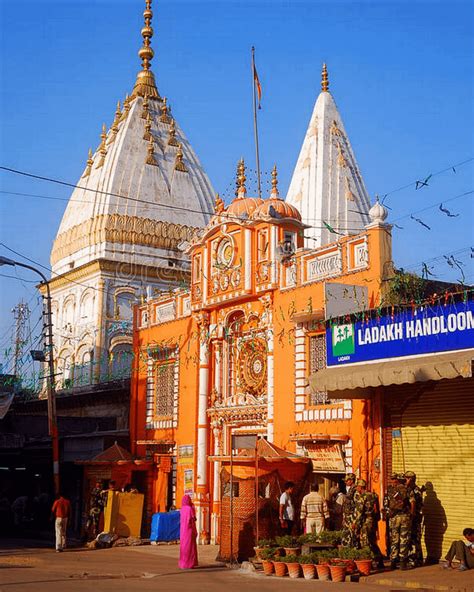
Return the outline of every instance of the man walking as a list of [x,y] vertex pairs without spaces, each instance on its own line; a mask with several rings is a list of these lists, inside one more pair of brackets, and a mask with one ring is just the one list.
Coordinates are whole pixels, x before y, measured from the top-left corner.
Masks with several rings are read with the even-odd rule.
[[303,497],[300,514],[300,518],[307,534],[311,533],[318,534],[325,530],[326,522],[329,518],[329,514],[327,502],[320,494],[318,484],[311,484],[311,492]]
[[294,482],[286,482],[284,486],[284,492],[281,494],[279,502],[279,513],[280,525],[284,533],[288,535],[292,534],[293,527],[295,519],[295,509],[293,503],[292,495],[294,488]]
[[71,514],[71,505],[69,500],[64,497],[60,492],[57,498],[53,504],[52,509],[52,516],[55,520],[56,550],[56,552],[62,552],[66,546],[66,533],[68,520]]

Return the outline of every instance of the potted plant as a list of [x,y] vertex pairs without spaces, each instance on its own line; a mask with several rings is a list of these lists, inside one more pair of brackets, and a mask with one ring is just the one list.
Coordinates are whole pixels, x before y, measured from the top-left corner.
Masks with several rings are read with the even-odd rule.
[[334,558],[330,561],[329,568],[330,568],[331,580],[334,582],[344,582],[347,572],[347,568],[345,560],[341,560],[340,558]]
[[276,537],[275,542],[276,540],[277,545],[283,548],[286,555],[300,555],[301,548],[296,538],[289,535],[284,536]]
[[274,573],[274,567],[273,560],[275,556],[276,548],[267,547],[269,548],[264,548],[260,550],[260,558],[261,556],[263,570],[265,575],[270,575]]
[[314,579],[316,574],[315,561],[315,557],[312,555],[302,555],[297,558],[302,568],[304,579]]
[[275,575],[278,577],[282,577],[286,575],[287,571],[287,567],[285,562],[284,561],[285,558],[275,556],[273,562],[274,569],[275,571]]
[[289,577],[294,579],[299,577],[300,573],[300,565],[298,560],[298,556],[290,554],[288,554],[284,559],[288,571]]
[[356,567],[360,574],[366,576],[370,575],[370,573],[372,566],[373,553],[369,547],[364,547],[357,550],[356,556],[354,558]]
[[299,536],[297,540],[300,545],[311,544],[318,543],[319,541],[319,535],[318,535],[314,533],[309,533]]
[[262,559],[261,554],[262,550],[271,548],[273,545],[272,546],[273,541],[270,539],[259,539],[256,547],[254,547],[255,552],[257,559]]
[[342,561],[346,563],[347,573],[350,574],[356,572],[356,566],[354,561],[358,556],[358,549],[351,547],[339,547],[338,552],[338,558]]
[[335,556],[334,551],[320,551],[316,554],[317,558],[316,570],[318,577],[321,581],[327,581],[330,579],[330,575],[329,560]]
[[343,532],[342,530],[338,531],[322,531],[318,536],[318,542],[324,543],[329,545],[330,544],[335,546],[341,543]]

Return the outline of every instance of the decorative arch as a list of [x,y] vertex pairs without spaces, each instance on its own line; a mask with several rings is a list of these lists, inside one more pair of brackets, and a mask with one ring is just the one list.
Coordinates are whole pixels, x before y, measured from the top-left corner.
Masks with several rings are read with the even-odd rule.
[[88,288],[81,294],[80,301],[79,322],[84,323],[91,322],[93,319],[95,300],[95,292],[92,288]]
[[93,344],[89,342],[83,343],[77,348],[74,360],[74,386],[82,386],[91,384],[92,380],[93,358]]
[[109,371],[111,379],[121,379],[130,377],[133,358],[133,347],[131,337],[127,340],[121,340],[118,338],[114,345],[109,348]]
[[74,354],[71,348],[66,347],[61,349],[56,359],[56,365],[57,383],[59,388],[71,388],[73,383],[74,371]]
[[117,288],[114,292],[113,297],[113,317],[118,320],[132,321],[133,317],[133,307],[136,290],[129,286]]

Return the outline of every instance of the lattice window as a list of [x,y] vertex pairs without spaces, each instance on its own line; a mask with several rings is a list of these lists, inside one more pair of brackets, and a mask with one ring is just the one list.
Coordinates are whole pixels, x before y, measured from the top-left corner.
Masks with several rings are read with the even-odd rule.
[[[326,338],[325,334],[311,335],[309,341],[309,365],[310,375],[326,368]],[[318,392],[310,394],[309,399],[310,405],[318,405],[331,403],[330,402],[328,395],[326,391],[318,391]]]
[[157,364],[155,368],[155,416],[163,417],[164,416],[173,416],[174,408],[175,380],[175,361],[173,360]]

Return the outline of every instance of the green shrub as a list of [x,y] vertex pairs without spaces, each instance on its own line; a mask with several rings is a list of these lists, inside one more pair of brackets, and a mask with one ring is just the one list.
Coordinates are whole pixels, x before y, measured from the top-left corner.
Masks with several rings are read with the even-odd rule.
[[298,563],[299,561],[299,557],[295,555],[288,555],[284,558],[284,562],[287,563]]
[[313,544],[319,542],[319,535],[313,533],[310,533],[302,535],[297,539],[300,544]]
[[268,547],[269,548],[265,548],[260,551],[260,555],[261,559],[266,560],[270,560],[274,559],[276,551],[276,548]]
[[277,545],[273,539],[259,539],[257,544],[259,548],[274,547]]
[[314,564],[316,563],[316,559],[313,553],[308,555],[302,555],[298,557],[298,560],[300,564]]
[[317,561],[320,565],[322,563],[326,563],[330,560],[337,557],[337,550],[335,549],[333,550],[321,550],[314,554],[317,556]]
[[295,548],[299,547],[299,544],[296,538],[289,535],[284,535],[286,536],[279,536],[275,538],[276,544],[281,547],[290,548]]
[[342,530],[338,531],[325,531],[321,532],[318,536],[318,541],[322,543],[332,544],[337,545],[335,544],[340,544],[343,535],[343,531]]

